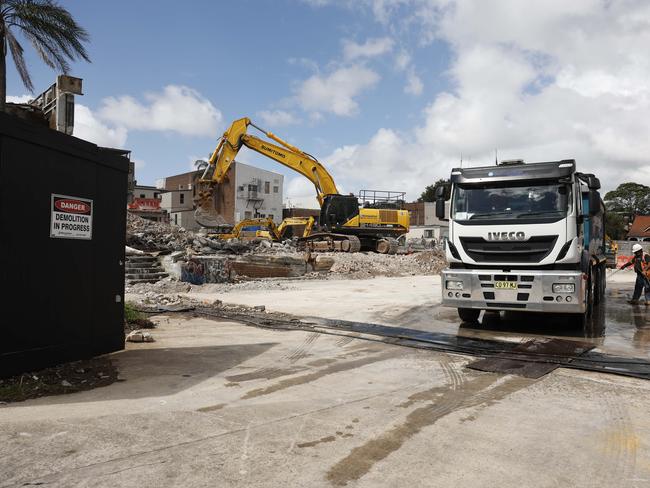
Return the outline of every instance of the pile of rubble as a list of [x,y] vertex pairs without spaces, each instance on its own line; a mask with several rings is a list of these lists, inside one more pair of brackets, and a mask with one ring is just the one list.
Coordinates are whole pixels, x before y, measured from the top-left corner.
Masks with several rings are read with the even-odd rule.
[[431,275],[438,274],[446,265],[444,254],[438,250],[430,250],[417,253],[401,255],[386,255],[374,253],[332,253],[335,261],[328,278],[339,279],[343,278],[352,279],[361,279],[379,276],[390,276]]
[[[409,254],[410,247],[402,247],[399,255],[385,255],[369,252],[349,253],[306,253],[298,251],[294,241],[289,240],[279,243],[264,239],[241,240],[237,239],[224,240],[211,237],[203,233],[188,231],[184,228],[146,220],[134,215],[128,214],[127,241],[128,251],[137,253],[143,251],[171,256],[164,259],[166,272],[182,282],[179,289],[168,289],[175,286],[173,280],[164,279],[163,284],[166,292],[182,292],[189,283],[197,285],[238,281],[242,279],[277,278],[297,278],[360,279],[381,276],[401,276],[437,274],[445,265],[444,254],[436,248]],[[127,292],[136,293],[155,291],[157,284],[142,288],[134,282],[129,284]]]
[[127,211],[126,245],[130,247],[143,251],[165,251],[184,250],[194,239],[193,233],[188,231],[181,227],[177,227],[144,219]]
[[147,220],[127,212],[127,221],[126,242],[127,246],[141,251],[152,252],[167,252],[181,251],[191,254],[209,255],[214,254],[237,254],[252,253],[261,254],[290,253],[295,252],[295,243],[289,240],[282,243],[273,243],[265,239],[257,239],[245,240],[233,239],[225,240],[209,237],[205,234],[189,231],[183,228],[164,223]]

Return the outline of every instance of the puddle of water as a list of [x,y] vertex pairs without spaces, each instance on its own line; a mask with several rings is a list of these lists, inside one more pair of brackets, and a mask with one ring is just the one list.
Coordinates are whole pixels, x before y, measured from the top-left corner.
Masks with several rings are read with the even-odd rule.
[[[641,305],[633,306],[627,303],[628,293],[632,294],[629,284],[610,284],[607,290],[606,300],[595,308],[593,315],[587,328],[583,329],[577,325],[572,317],[552,314],[514,312],[484,313],[480,324],[462,324],[456,329],[457,336],[497,340],[523,340],[531,338],[547,337],[581,341],[593,344],[602,352],[650,359],[650,306]],[[442,328],[448,328],[446,323]]]

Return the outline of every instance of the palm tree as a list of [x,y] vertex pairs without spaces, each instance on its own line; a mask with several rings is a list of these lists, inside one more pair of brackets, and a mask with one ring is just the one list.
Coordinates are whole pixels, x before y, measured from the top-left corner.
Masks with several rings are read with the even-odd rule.
[[34,89],[23,55],[24,51],[16,36],[18,32],[30,42],[40,57],[48,66],[65,74],[69,72],[69,61],[81,59],[91,62],[84,46],[89,39],[87,31],[77,24],[68,11],[52,0],[0,0],[0,45],[2,50],[0,57],[0,111],[4,111],[6,102],[6,54],[10,51],[17,70],[24,85],[31,93]]

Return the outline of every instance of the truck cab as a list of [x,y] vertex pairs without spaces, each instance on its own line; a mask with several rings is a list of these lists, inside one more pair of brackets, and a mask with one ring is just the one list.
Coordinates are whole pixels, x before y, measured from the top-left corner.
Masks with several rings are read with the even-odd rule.
[[574,314],[582,323],[589,317],[594,303],[601,300],[605,287],[604,206],[598,192],[601,184],[594,175],[577,172],[574,159],[526,164],[519,159],[494,166],[452,169],[449,187],[439,187],[436,202],[436,215],[443,219],[445,200],[451,199],[449,222],[449,240],[445,249],[449,266],[442,273],[442,304],[458,308],[460,319],[469,322],[477,321],[481,310],[510,310]]

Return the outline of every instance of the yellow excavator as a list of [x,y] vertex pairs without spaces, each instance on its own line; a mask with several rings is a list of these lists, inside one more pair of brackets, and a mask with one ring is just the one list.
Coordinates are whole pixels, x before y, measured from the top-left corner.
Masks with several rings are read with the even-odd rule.
[[260,230],[256,232],[257,237],[265,238],[276,241],[282,241],[286,236],[288,229],[292,227],[304,227],[301,237],[305,238],[309,236],[311,233],[315,223],[315,218],[311,217],[290,217],[286,218],[276,227],[273,223],[266,228],[269,230]]
[[302,237],[309,236],[316,220],[312,217],[292,217],[284,219],[278,226],[271,218],[263,218],[245,219],[239,222],[228,232],[208,234],[209,237],[213,237],[224,240],[242,237],[242,233],[246,228],[255,227],[260,227],[252,237],[272,240],[277,242],[283,240],[287,231],[291,227],[300,226],[304,226]]
[[[233,122],[220,139],[199,182],[196,216],[197,223],[205,227],[215,227],[223,224],[225,220],[219,213],[217,206],[218,188],[224,181],[228,171],[240,149],[244,146],[302,174],[314,184],[321,211],[317,230],[308,236],[299,239],[299,244],[302,248],[311,250],[352,252],[367,250],[388,254],[395,253],[398,245],[397,238],[409,231],[409,212],[401,208],[401,202],[385,200],[367,201],[361,208],[357,196],[340,194],[331,175],[316,158],[252,123],[247,117]],[[276,144],[247,133],[249,126],[256,128]]]
[[617,263],[618,243],[614,240],[608,235],[606,233],[605,238],[605,244],[606,266],[614,269],[617,267]]

